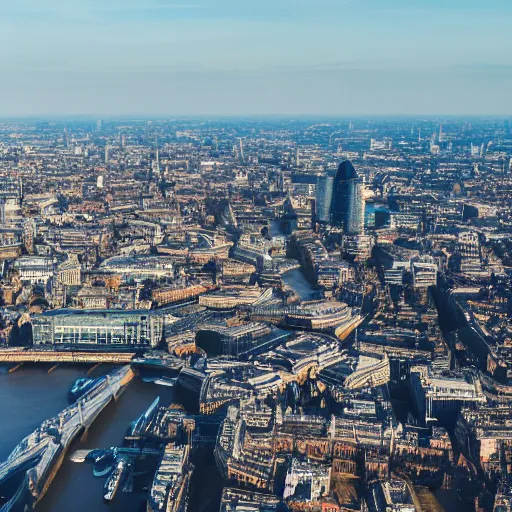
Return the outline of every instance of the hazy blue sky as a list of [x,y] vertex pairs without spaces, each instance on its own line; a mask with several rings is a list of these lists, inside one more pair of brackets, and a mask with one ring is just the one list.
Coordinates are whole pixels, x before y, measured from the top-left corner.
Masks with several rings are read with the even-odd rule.
[[226,114],[328,114],[333,115],[424,113],[471,114],[512,114],[512,0],[94,0],[0,0],[0,115],[90,114],[95,115],[137,114]]

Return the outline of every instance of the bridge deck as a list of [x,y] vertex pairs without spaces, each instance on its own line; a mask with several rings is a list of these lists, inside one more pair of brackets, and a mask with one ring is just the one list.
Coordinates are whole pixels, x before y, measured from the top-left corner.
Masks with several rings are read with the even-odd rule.
[[130,363],[135,354],[133,353],[96,352],[50,351],[24,350],[0,350],[0,363],[99,363],[108,363],[125,364]]

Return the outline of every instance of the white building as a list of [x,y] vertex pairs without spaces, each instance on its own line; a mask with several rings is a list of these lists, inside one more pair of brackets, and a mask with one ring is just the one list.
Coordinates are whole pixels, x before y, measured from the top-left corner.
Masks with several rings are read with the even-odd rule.
[[371,141],[370,147],[371,151],[384,151],[382,150],[388,151],[392,149],[392,140],[390,139],[385,139],[381,141],[372,138]]
[[35,315],[32,320],[34,345],[54,345],[83,346],[97,345],[107,349],[121,346],[130,347],[155,347],[161,342],[164,325],[164,315],[152,314],[147,311],[127,310],[86,310],[60,309],[49,311],[42,315]]
[[46,284],[53,277],[54,271],[54,263],[52,258],[35,256],[24,256],[15,261],[14,265],[14,269],[18,271],[21,282],[28,282],[32,284]]
[[301,494],[296,497],[310,501],[315,501],[329,494],[330,488],[331,466],[305,462],[301,462],[294,458],[286,476],[285,482],[284,499],[293,498],[298,491],[297,487],[300,485],[304,487],[306,495]]
[[430,286],[435,286],[437,283],[437,265],[432,263],[426,263],[417,261],[413,261],[411,264],[411,271],[413,275],[413,285],[415,289],[422,288],[427,288]]

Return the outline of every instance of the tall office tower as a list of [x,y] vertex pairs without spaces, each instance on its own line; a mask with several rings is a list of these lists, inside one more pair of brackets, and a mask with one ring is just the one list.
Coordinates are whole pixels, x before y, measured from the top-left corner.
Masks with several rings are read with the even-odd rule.
[[439,132],[439,136],[438,140],[439,142],[443,142],[443,126],[441,122]]
[[238,141],[238,155],[239,159],[242,164],[246,162],[245,161],[243,149],[243,143],[242,138],[239,138]]
[[340,164],[333,183],[333,188],[330,215],[331,225],[342,227],[346,234],[357,234],[362,232],[364,228],[364,218],[363,209],[364,203],[362,195],[362,182],[349,159]]
[[26,219],[23,224],[22,241],[26,249],[29,254],[34,254],[34,240],[37,235],[37,231],[35,222],[32,218],[30,219]]
[[155,169],[157,172],[158,174],[160,171],[160,166],[159,153],[159,149],[156,149],[155,160]]
[[316,188],[316,222],[329,223],[330,219],[330,212],[333,190],[334,177],[328,175],[318,176]]
[[97,131],[101,131],[102,129],[102,120],[97,120],[96,125],[96,129]]
[[109,147],[107,144],[105,147],[105,157],[104,155],[105,164],[108,164],[109,162]]
[[298,167],[300,166],[300,156],[299,149],[297,146],[296,150],[295,159],[295,166]]
[[[285,185],[284,174],[281,170],[281,172],[279,172],[278,183],[280,193],[285,191]],[[511,161],[512,163],[512,160]]]
[[1,199],[0,202],[0,225],[2,225],[2,226],[6,224],[6,201],[3,199]]

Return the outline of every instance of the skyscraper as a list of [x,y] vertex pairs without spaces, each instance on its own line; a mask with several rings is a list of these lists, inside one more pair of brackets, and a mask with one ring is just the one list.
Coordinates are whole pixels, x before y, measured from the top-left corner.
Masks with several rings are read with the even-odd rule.
[[317,177],[316,194],[316,221],[318,222],[329,223],[330,219],[330,211],[332,198],[334,177],[327,175]]
[[6,221],[6,203],[5,199],[2,198],[0,201],[0,225],[5,225]]
[[340,164],[333,182],[333,187],[330,211],[330,222],[335,226],[342,227],[345,233],[350,234],[362,233],[364,227],[364,223],[362,189],[362,182],[349,159]]
[[239,138],[238,141],[238,154],[239,160],[243,165],[245,162],[245,160],[243,148],[243,143],[242,138]]

